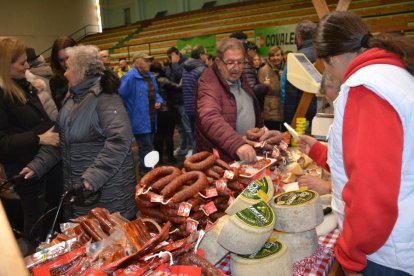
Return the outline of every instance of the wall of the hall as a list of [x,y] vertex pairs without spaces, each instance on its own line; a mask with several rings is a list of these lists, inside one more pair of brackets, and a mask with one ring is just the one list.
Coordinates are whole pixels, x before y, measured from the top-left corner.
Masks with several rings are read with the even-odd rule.
[[[154,18],[157,12],[166,10],[168,11],[167,15],[196,10],[200,10],[204,3],[212,1],[213,0],[100,0],[103,25],[104,28],[111,28],[125,25],[124,10],[130,8],[131,22],[133,22]],[[216,6],[239,2],[245,2],[245,0],[216,0]]]
[[41,52],[49,48],[57,37],[64,35],[69,35],[81,28],[89,24],[94,26],[87,27],[89,31],[96,31],[98,22],[96,14],[96,0],[44,0],[39,1],[27,0],[0,0],[0,35],[17,37],[25,42],[31,47],[35,48],[36,52]]

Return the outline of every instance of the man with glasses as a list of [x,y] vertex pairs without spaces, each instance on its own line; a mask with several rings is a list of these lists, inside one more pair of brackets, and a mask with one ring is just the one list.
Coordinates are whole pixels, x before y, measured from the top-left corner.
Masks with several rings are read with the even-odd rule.
[[226,161],[230,161],[239,159],[245,161],[252,162],[256,160],[256,154],[254,148],[246,143],[243,137],[248,129],[263,126],[263,121],[261,116],[260,107],[252,89],[242,75],[245,62],[245,50],[241,41],[233,38],[226,38],[219,42],[217,49],[217,58],[213,65],[204,71],[198,82],[196,97],[197,118],[196,123],[196,143],[198,151],[210,151],[217,150],[221,158]]
[[138,147],[140,172],[141,176],[148,172],[150,168],[144,166],[144,158],[146,154],[153,150],[153,135],[155,131],[155,126],[157,125],[156,118],[157,117],[156,110],[159,109],[163,100],[159,93],[157,82],[152,73],[149,71],[153,57],[141,52],[134,55],[132,60],[133,68],[127,72],[121,80],[121,86],[119,90],[119,94],[123,100],[127,108],[133,131]]

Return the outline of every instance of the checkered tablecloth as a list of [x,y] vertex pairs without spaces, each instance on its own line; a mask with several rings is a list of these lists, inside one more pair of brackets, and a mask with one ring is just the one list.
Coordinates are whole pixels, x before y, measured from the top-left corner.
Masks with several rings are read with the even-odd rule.
[[[333,263],[334,259],[334,254],[333,247],[335,243],[339,236],[339,229],[335,229],[326,235],[320,236],[318,240],[319,245],[315,253],[311,256],[305,258],[299,261],[296,261],[293,265],[293,276],[302,276],[304,275],[315,276],[327,275],[327,274]],[[231,275],[230,266],[230,255],[227,255],[215,266],[220,269],[227,275]]]

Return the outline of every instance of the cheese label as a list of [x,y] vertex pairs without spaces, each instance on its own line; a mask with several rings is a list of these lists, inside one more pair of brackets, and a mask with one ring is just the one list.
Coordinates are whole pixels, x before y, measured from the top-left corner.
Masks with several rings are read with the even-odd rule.
[[268,240],[260,250],[251,254],[247,255],[237,255],[243,258],[250,259],[260,259],[265,258],[272,255],[276,254],[281,251],[281,249],[283,248],[283,244],[276,240],[274,241]]
[[297,191],[292,191],[281,194],[278,196],[274,198],[274,202],[276,205],[280,205],[291,206],[300,205],[308,202],[312,200],[316,197],[316,193],[312,191],[308,190],[300,191],[301,190]]
[[244,223],[250,226],[257,227],[265,227],[274,224],[274,213],[271,207],[266,203],[260,200],[260,202],[249,207],[235,214],[236,217]]
[[268,200],[268,195],[270,188],[269,186],[273,184],[271,180],[268,176],[266,176],[259,179],[257,179],[250,183],[242,193],[241,196],[248,199],[255,200],[262,200],[267,202]]

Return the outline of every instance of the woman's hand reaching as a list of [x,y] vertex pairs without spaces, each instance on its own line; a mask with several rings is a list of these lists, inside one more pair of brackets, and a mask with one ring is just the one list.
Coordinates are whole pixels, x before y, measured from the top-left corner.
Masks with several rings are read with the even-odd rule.
[[42,134],[38,135],[39,139],[39,144],[44,145],[58,146],[59,144],[59,133],[53,131],[54,126],[47,131]]

